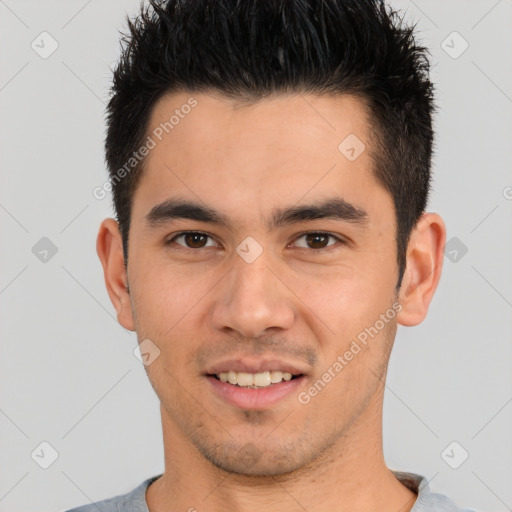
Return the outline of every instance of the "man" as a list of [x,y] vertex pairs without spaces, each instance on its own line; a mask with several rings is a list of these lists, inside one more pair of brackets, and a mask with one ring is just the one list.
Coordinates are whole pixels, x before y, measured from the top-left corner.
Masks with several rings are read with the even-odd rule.
[[147,374],[160,401],[165,451],[165,473],[151,477],[127,494],[73,511],[339,511],[461,511],[449,498],[431,493],[424,476],[387,469],[382,450],[382,407],[387,366],[398,324],[410,326],[423,322],[441,274],[446,229],[440,215],[425,212],[430,180],[433,98],[425,49],[416,44],[412,30],[380,2],[369,0],[236,1],[232,0],[151,2],[133,22],[114,76],[113,95],[109,103],[106,154],[117,218],[102,221],[96,248],[103,266],[106,285],[120,323],[137,334]]

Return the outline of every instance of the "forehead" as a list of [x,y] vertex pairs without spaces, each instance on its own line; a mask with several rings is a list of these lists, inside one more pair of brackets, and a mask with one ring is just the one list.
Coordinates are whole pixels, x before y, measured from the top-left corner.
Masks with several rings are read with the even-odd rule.
[[[260,149],[293,146],[301,147],[303,154],[313,152],[317,158],[319,148],[334,156],[338,156],[340,143],[350,134],[362,141],[369,142],[370,132],[362,100],[350,95],[315,95],[299,93],[272,95],[257,101],[232,100],[218,93],[194,93],[178,92],[165,95],[154,105],[150,119],[148,131],[156,138],[162,151],[167,145],[180,145],[183,153],[191,157],[200,157],[204,148],[210,150],[212,145],[217,146],[222,156],[257,145]],[[154,150],[149,159],[160,152]],[[217,156],[210,153],[210,158]]]
[[198,200],[227,213],[244,210],[262,211],[273,208],[280,203],[295,204],[303,198],[309,202],[337,194],[352,204],[368,202],[369,195],[385,193],[373,176],[372,169],[370,130],[363,105],[359,99],[347,95],[335,96],[321,96],[298,94],[273,96],[251,103],[234,101],[216,93],[193,93],[179,92],[164,96],[155,105],[151,115],[147,134],[155,143],[145,160],[143,177],[135,195],[149,208],[175,194]]

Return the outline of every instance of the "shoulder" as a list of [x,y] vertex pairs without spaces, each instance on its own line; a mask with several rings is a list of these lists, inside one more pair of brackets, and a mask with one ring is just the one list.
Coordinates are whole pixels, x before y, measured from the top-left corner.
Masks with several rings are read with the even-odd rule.
[[125,505],[127,500],[123,499],[128,495],[123,495],[103,500],[98,502],[92,503],[67,510],[64,512],[119,512],[123,509],[119,507],[124,503]]
[[431,492],[428,481],[424,476],[418,474],[406,472],[392,471],[397,479],[403,484],[418,495],[418,496],[410,512],[477,512],[476,510],[467,508],[460,508],[450,499],[445,495]]
[[441,494],[435,493],[430,493],[424,503],[425,507],[424,509],[418,509],[420,510],[442,512],[477,512],[476,510],[467,508],[461,508],[456,505],[453,501],[446,496]]
[[81,506],[64,511],[66,512],[148,512],[147,504],[145,498],[146,490],[152,482],[159,478],[162,475],[157,475],[146,480],[139,485],[134,489],[128,493],[120,495],[97,502]]

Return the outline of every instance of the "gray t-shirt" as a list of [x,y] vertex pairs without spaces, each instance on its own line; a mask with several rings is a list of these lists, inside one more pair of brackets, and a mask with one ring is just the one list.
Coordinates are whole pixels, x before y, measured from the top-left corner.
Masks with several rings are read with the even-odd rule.
[[[445,496],[437,493],[431,493],[428,482],[425,477],[416,474],[403,472],[393,471],[394,475],[407,487],[418,495],[413,507],[410,512],[478,512],[472,509],[463,509],[458,507],[449,499]],[[120,495],[112,498],[71,509],[65,512],[149,512],[145,497],[146,490],[152,482],[158,479],[162,475],[157,475],[146,480],[128,494]]]

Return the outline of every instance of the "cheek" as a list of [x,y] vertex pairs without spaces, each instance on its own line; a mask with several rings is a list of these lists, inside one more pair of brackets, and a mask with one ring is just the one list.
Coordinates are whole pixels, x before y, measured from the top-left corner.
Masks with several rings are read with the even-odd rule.
[[137,331],[148,337],[154,336],[164,341],[183,326],[190,313],[199,302],[207,289],[204,283],[197,279],[189,279],[176,269],[163,268],[153,263],[150,269],[144,269],[138,274],[131,287],[132,300],[137,320]]
[[389,306],[390,290],[390,280],[379,281],[379,273],[374,279],[372,272],[366,267],[356,268],[351,268],[333,272],[321,279],[311,279],[303,282],[301,295],[306,305],[335,332],[335,336],[343,338],[350,332],[351,327],[361,326],[368,321],[378,317]]

